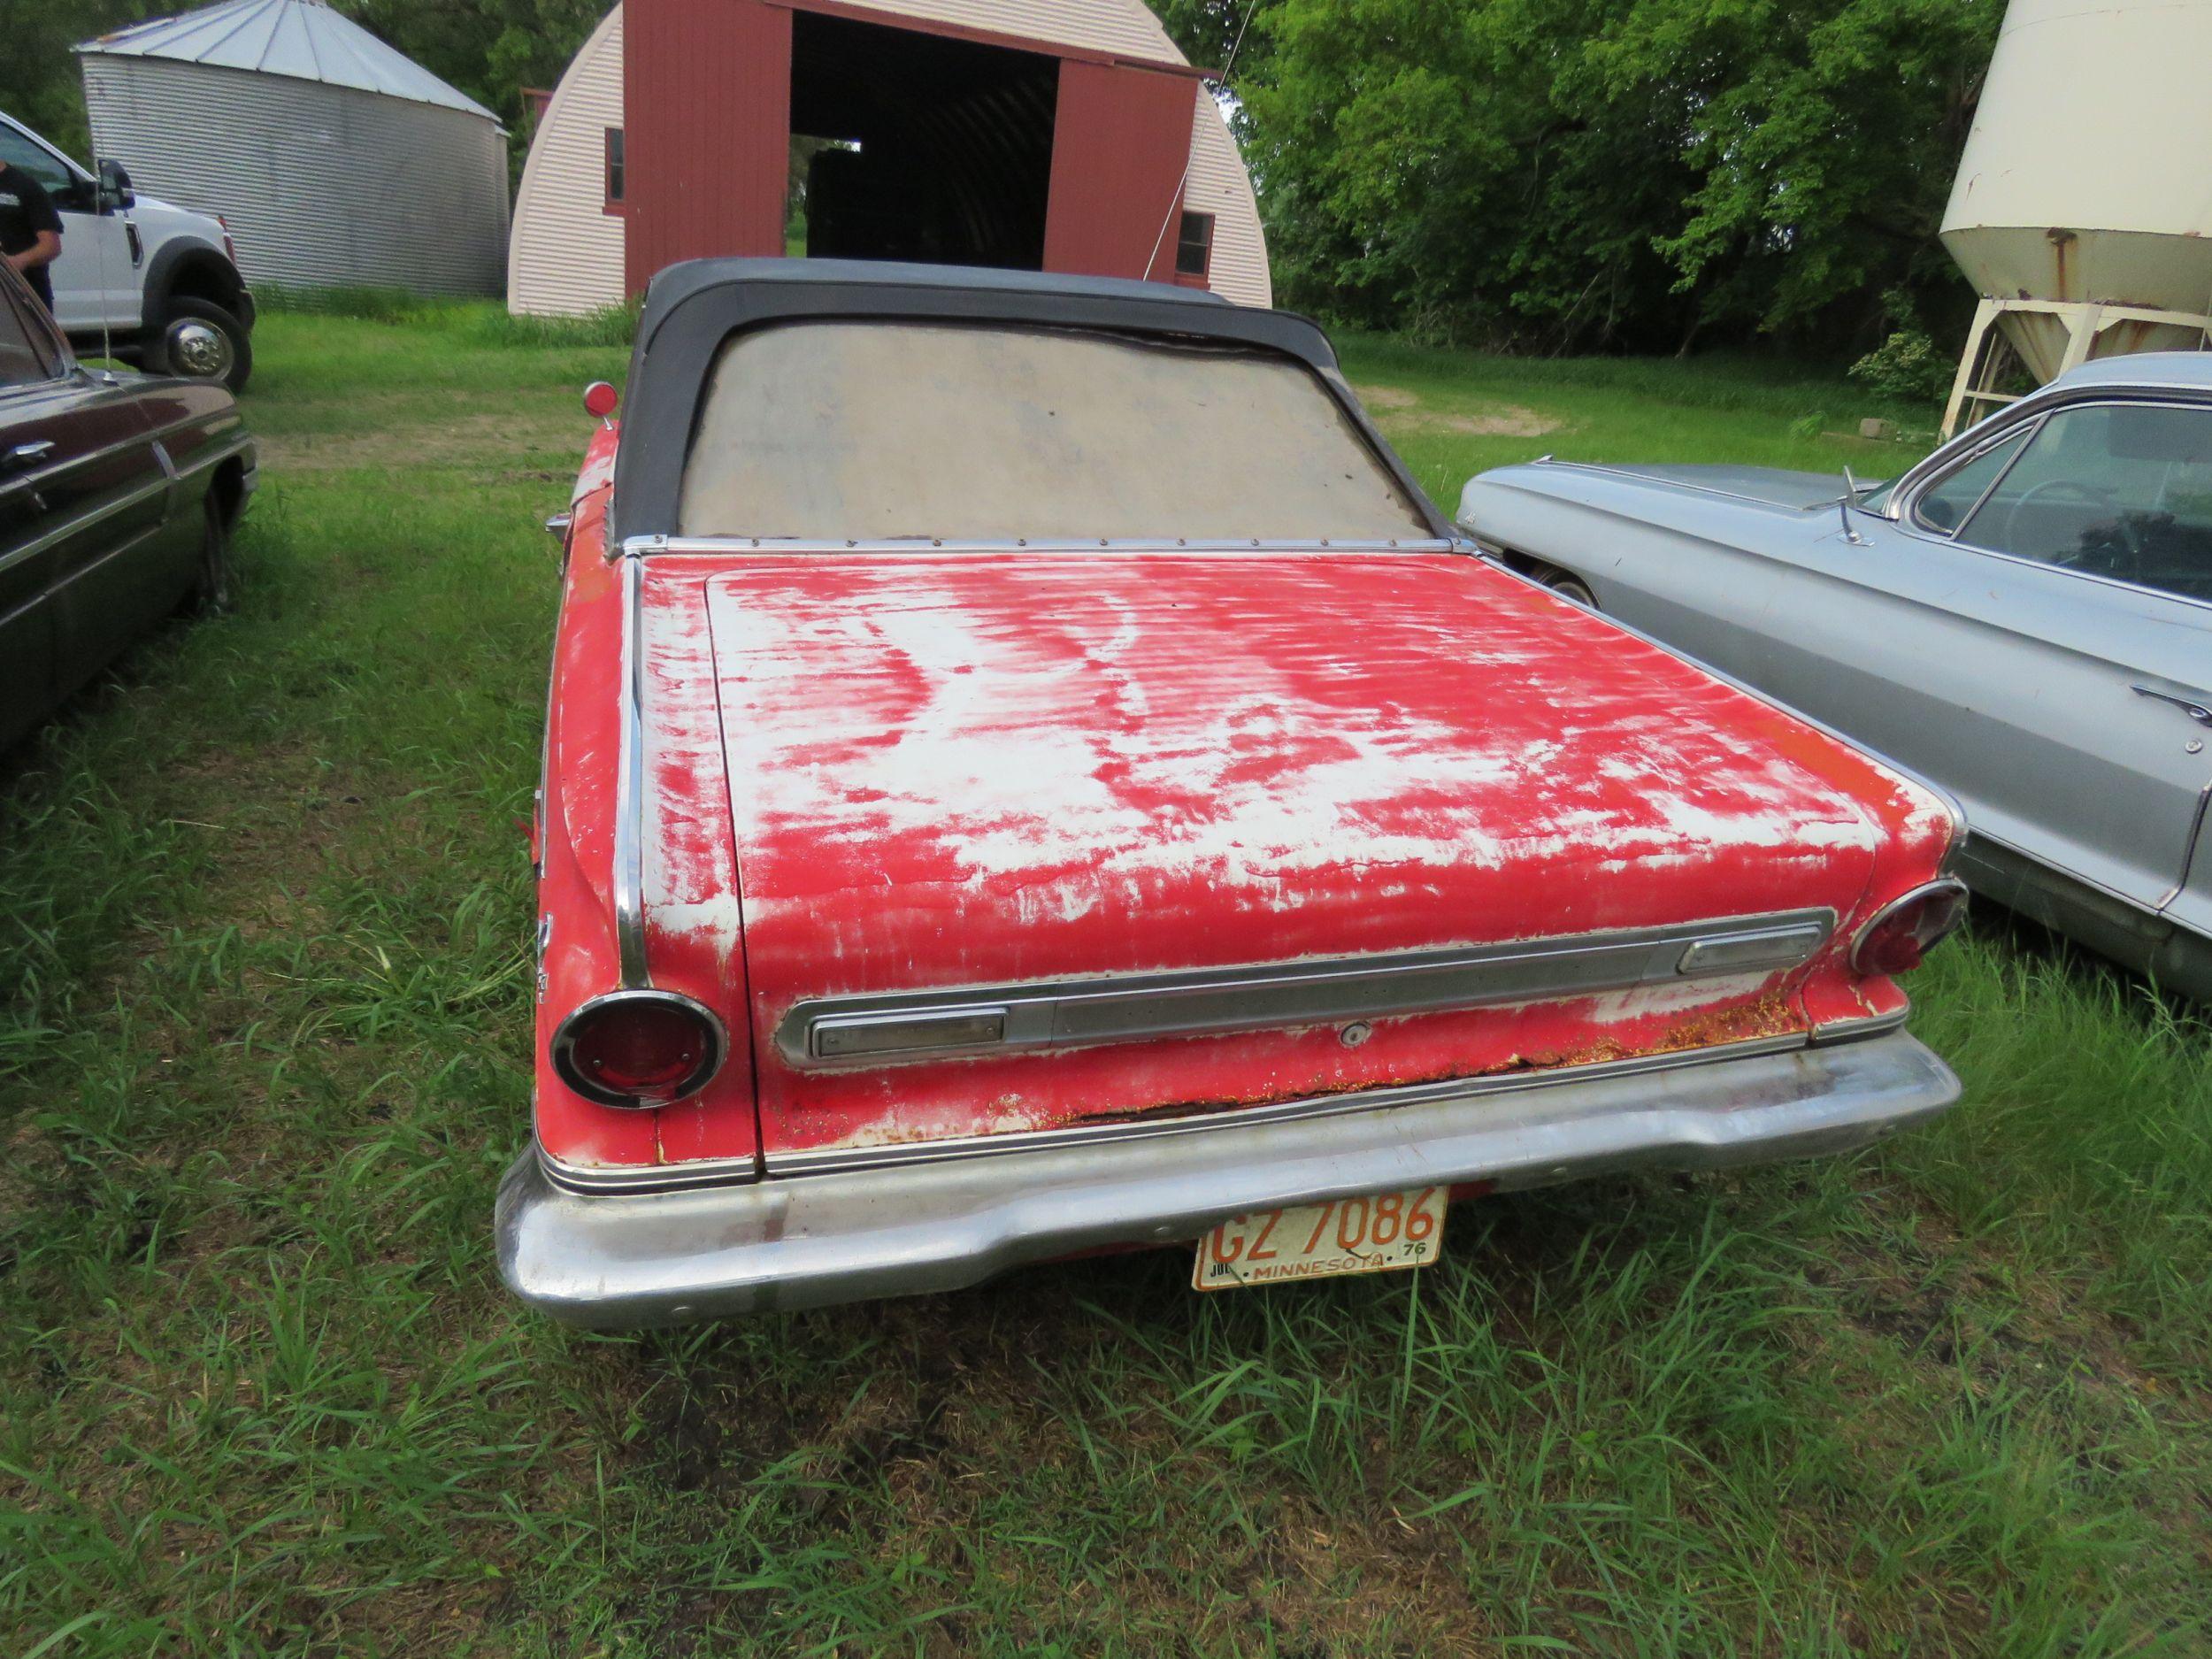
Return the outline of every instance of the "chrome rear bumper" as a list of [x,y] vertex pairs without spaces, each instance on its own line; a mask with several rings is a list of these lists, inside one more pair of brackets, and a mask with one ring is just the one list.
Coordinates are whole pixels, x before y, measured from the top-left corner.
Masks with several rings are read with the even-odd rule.
[[1847,1149],[1939,1113],[1958,1097],[1959,1082],[1940,1060],[1901,1030],[1830,1047],[1801,1048],[1586,1079],[1538,1073],[1522,1088],[1486,1088],[1316,1117],[1248,1124],[1216,1119],[1202,1132],[947,1160],[790,1177],[743,1185],[618,1195],[578,1194],[553,1184],[534,1153],[519,1159],[503,1181],[496,1210],[497,1262],[506,1284],[525,1301],[569,1325],[615,1330],[964,1287],[1013,1266],[1110,1245],[1193,1240],[1224,1217],[1246,1211],[1431,1184],[1481,1181],[1510,1190],[1635,1168],[1700,1169]]

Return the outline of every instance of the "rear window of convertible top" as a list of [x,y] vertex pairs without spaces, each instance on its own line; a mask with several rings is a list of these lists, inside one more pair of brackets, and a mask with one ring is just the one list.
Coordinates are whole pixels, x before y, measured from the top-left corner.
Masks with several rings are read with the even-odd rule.
[[1082,331],[843,320],[779,325],[732,337],[711,368],[684,475],[677,523],[680,535],[873,541],[918,538],[984,541],[1134,540],[1379,541],[1425,538],[1433,534],[1310,368],[1270,352]]

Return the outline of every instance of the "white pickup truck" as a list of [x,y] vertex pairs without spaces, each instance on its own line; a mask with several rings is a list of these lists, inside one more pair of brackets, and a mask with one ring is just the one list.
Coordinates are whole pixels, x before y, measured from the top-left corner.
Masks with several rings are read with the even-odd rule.
[[254,301],[237,267],[234,247],[221,220],[134,193],[127,173],[114,161],[101,162],[96,177],[20,123],[0,111],[0,157],[32,174],[51,196],[63,221],[63,253],[50,271],[58,319],[81,355],[109,355],[158,373],[222,382],[234,391],[243,386],[250,372]]

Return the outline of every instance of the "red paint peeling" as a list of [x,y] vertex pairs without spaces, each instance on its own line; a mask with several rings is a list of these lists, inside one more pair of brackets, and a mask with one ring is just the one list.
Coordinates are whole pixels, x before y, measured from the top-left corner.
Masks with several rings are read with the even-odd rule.
[[[1164,1110],[1203,1110],[1412,1080],[1573,1064],[1773,1034],[1902,1006],[1893,985],[1856,981],[1841,957],[1858,920],[1939,869],[1951,827],[1937,801],[1859,753],[1659,650],[1468,558],[1444,554],[1097,553],[671,557],[648,567],[649,943],[654,979],[724,1011],[738,1050],[708,1094],[682,1108],[631,1118],[570,1096],[540,1064],[539,1135],[557,1157],[615,1165],[1008,1132]],[[1329,1029],[1247,1032],[828,1072],[793,1069],[769,1035],[799,999],[1409,950],[1787,910],[1816,904],[1839,911],[1838,939],[1805,971],[1384,1021],[1355,1049]],[[618,572],[603,558],[603,487],[580,498],[561,623],[549,751],[544,895],[557,922],[539,1031],[615,979],[608,903],[620,622]]]

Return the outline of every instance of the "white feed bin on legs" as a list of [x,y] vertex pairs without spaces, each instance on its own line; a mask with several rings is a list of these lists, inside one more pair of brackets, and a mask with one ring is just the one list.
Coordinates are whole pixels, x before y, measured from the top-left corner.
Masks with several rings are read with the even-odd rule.
[[2078,0],[2011,0],[1943,221],[1941,240],[1983,298],[1944,420],[1946,434],[2006,400],[1994,390],[1998,335],[2039,382],[2083,360],[2139,350],[2203,348],[2212,320],[2212,108],[2203,78],[2212,58],[2212,0],[2176,0],[2086,6]]

